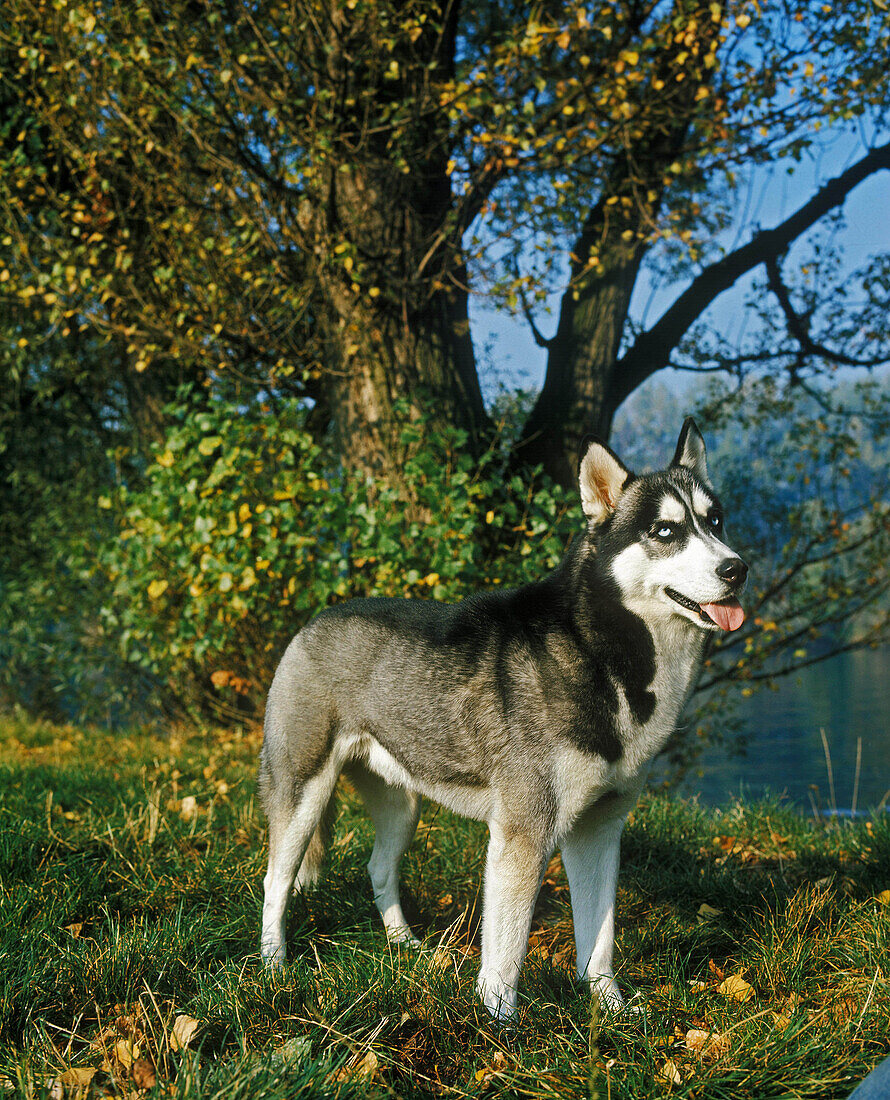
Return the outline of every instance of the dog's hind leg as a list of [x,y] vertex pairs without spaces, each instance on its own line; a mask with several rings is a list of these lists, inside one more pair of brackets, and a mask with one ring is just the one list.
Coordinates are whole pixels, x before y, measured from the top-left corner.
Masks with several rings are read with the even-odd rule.
[[388,938],[395,942],[418,944],[402,911],[399,890],[399,864],[415,833],[420,814],[421,801],[417,793],[389,783],[357,761],[350,764],[343,770],[359,792],[373,822],[375,830],[375,841],[368,867],[376,904],[381,914]]
[[294,893],[300,893],[317,882],[326,851],[330,843],[337,807],[336,795],[332,794],[306,849],[295,880]]
[[625,1004],[613,974],[614,916],[620,849],[620,838],[627,815],[638,800],[638,789],[628,794],[607,796],[587,809],[561,844],[562,859],[569,883],[577,954],[578,978],[587,982],[606,1008],[616,1012]]
[[[281,967],[285,960],[286,911],[297,875],[309,847],[328,812],[340,770],[339,762],[329,758],[318,772],[305,782],[296,798],[279,788],[265,799],[269,823],[269,861],[264,883],[264,898],[261,941],[261,955],[268,966]],[[309,880],[314,869],[314,865],[306,868],[305,882]]]

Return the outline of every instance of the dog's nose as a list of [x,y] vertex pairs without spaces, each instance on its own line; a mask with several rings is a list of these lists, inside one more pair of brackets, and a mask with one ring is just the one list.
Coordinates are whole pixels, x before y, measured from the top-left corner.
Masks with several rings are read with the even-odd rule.
[[740,558],[735,557],[725,559],[717,566],[716,571],[718,577],[735,587],[741,586],[747,577],[748,567]]

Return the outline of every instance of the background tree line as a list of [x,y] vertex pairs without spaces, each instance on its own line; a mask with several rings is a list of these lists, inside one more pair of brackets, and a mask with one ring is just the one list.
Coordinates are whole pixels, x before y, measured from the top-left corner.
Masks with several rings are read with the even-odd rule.
[[[813,657],[814,631],[827,628],[837,644],[862,644],[886,637],[886,514],[882,486],[869,475],[887,423],[879,393],[825,381],[840,367],[867,372],[887,360],[890,271],[885,254],[850,272],[830,233],[852,189],[890,164],[886,127],[890,23],[874,0],[793,5],[703,2],[513,5],[461,2],[116,3],[13,0],[0,19],[0,305],[5,333],[1,406],[5,693],[46,709],[76,689],[77,704],[159,698],[168,706],[211,704],[234,714],[255,708],[283,639],[324,601],[372,591],[457,597],[479,583],[509,583],[555,561],[571,531],[577,445],[589,430],[608,437],[618,408],[665,365],[717,373],[730,381],[703,399],[728,440],[759,449],[766,424],[781,477],[737,470],[758,525],[770,501],[777,523],[743,535],[780,573],[762,581],[763,615],[729,647],[714,675],[752,678]],[[525,315],[548,360],[541,392],[485,404],[470,319],[471,294]],[[770,228],[739,222],[740,199],[759,165],[794,165],[819,153],[823,133],[848,134],[859,150]],[[735,347],[708,326],[707,307],[743,275],[757,271],[748,336]],[[630,309],[635,288],[678,286],[657,320],[641,329]],[[646,448],[666,419],[664,401],[641,414]],[[551,323],[541,309],[553,291],[560,304]]]

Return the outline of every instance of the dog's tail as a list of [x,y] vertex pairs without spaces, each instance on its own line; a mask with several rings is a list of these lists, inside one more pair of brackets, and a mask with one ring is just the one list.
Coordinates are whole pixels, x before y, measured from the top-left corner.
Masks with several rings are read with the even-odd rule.
[[295,881],[295,892],[301,891],[317,882],[328,846],[329,846],[336,816],[336,794],[332,794],[323,812],[306,850]]

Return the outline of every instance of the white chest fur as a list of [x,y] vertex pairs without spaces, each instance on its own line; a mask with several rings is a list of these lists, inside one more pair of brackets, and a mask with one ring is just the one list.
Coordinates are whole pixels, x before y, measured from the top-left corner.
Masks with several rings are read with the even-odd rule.
[[655,696],[655,706],[649,719],[644,724],[636,721],[623,693],[619,691],[618,733],[622,746],[622,755],[614,763],[585,752],[568,743],[562,743],[553,758],[552,775],[553,786],[561,795],[557,816],[557,833],[564,834],[583,810],[605,794],[627,792],[640,788],[656,755],[664,748],[674,731],[698,677],[705,644],[705,633],[673,616],[667,616],[651,630],[655,648],[655,675],[648,688]]

